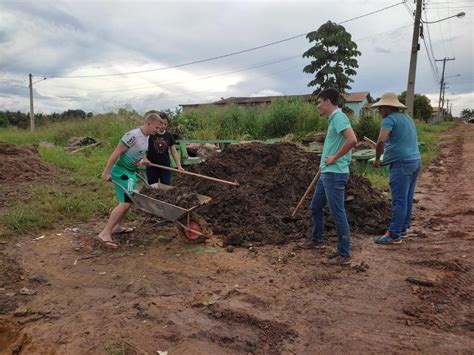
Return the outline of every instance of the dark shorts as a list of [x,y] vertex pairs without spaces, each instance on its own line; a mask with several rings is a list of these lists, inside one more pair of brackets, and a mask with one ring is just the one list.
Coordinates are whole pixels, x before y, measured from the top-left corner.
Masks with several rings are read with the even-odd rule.
[[170,171],[154,167],[146,167],[147,180],[149,184],[153,184],[159,182],[163,184],[170,185],[171,183],[171,178],[172,174]]

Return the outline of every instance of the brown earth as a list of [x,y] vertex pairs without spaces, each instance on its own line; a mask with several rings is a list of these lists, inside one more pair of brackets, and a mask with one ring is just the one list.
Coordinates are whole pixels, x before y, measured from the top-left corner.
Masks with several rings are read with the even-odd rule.
[[[177,238],[176,228],[169,224],[137,224],[137,230],[129,236],[120,235],[120,249],[112,251],[97,249],[91,242],[106,221],[94,221],[63,230],[43,232],[44,238],[38,239],[38,235],[18,236],[0,245],[0,302],[4,305],[0,317],[0,353],[51,354],[102,354],[107,353],[150,354],[165,350],[170,354],[285,354],[403,352],[420,353],[472,353],[474,321],[473,297],[474,277],[472,254],[474,218],[474,167],[470,163],[474,158],[474,126],[459,125],[441,136],[440,157],[430,166],[425,168],[417,189],[412,235],[399,246],[387,247],[375,245],[366,233],[355,232],[352,245],[353,266],[344,268],[327,266],[321,263],[332,251],[299,250],[295,240],[285,240],[284,244],[263,243],[245,248],[219,247],[219,239],[213,238],[203,245],[190,245]],[[406,277],[432,280],[432,287],[408,283]],[[291,202],[297,201],[309,182],[298,180],[299,188]],[[290,186],[283,175],[279,192],[285,192]],[[259,219],[243,220],[257,230]],[[309,219],[308,210],[301,210],[301,220]],[[232,166],[227,174],[216,176],[222,178],[232,177]],[[19,305],[15,311],[8,307],[8,301]],[[221,194],[215,193],[212,199],[219,200]],[[271,191],[272,185],[261,184]],[[314,167],[306,175],[315,174]]]
[[57,167],[42,160],[35,146],[31,145],[18,146],[10,143],[0,142],[0,214],[7,202],[16,199],[20,199],[27,194],[27,190],[35,183],[42,182],[46,183],[51,181],[63,171]]
[[[238,182],[240,186],[236,187],[229,185],[214,183],[191,176],[181,175],[174,183],[179,189],[195,191],[200,194],[212,197],[211,202],[199,209],[199,213],[206,219],[213,232],[228,245],[247,245],[281,244],[307,237],[310,230],[309,203],[305,203],[294,218],[289,218],[293,210],[317,171],[319,155],[304,150],[296,145],[287,143],[266,144],[258,143],[251,143],[242,145],[231,145],[220,154],[215,156],[198,166],[194,166],[192,170],[200,174]],[[346,207],[350,225],[355,232],[372,233],[382,233],[389,220],[390,208],[389,204],[379,191],[373,189],[366,178],[353,174],[347,186]],[[332,222],[328,220],[328,227],[333,228]]]

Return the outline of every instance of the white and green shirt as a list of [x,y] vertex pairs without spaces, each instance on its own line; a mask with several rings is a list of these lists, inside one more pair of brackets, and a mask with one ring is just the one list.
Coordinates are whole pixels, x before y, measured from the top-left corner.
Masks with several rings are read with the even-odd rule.
[[117,165],[132,171],[135,171],[137,167],[140,163],[140,160],[144,158],[148,148],[148,136],[144,134],[141,128],[136,128],[124,134],[124,135],[121,139],[121,143],[128,147],[128,150],[120,155]]

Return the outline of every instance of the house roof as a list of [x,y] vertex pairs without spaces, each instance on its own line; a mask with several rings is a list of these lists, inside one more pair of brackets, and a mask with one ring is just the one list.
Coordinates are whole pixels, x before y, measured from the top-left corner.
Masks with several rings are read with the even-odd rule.
[[308,95],[291,95],[269,96],[243,97],[231,97],[219,100],[220,101],[213,102],[213,104],[229,104],[233,103],[238,104],[265,103],[268,103],[274,101],[272,100],[280,99],[284,98],[285,99],[299,98],[308,101],[314,97],[310,94]]
[[369,92],[353,92],[355,93],[351,93],[343,94],[344,100],[347,102],[363,102],[366,97],[369,103],[374,102],[373,98],[371,97]]
[[[241,104],[239,105],[247,104],[270,103],[275,100],[280,99],[289,99],[298,98],[307,101],[315,100],[315,96],[311,94],[304,95],[292,95],[270,96],[244,97],[235,97],[223,98],[220,100],[211,103],[199,104],[181,104],[180,106],[184,107],[188,107],[206,105],[214,105],[237,104]],[[366,97],[369,103],[374,102],[373,98],[371,97],[369,92],[355,92],[351,93],[343,94],[343,97],[346,102],[362,102]]]

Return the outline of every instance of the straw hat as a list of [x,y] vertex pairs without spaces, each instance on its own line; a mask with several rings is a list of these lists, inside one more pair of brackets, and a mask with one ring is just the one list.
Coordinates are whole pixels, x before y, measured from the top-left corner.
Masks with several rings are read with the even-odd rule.
[[399,101],[397,95],[394,93],[384,93],[381,98],[378,102],[373,104],[371,107],[372,108],[383,106],[389,106],[399,108],[406,109],[407,107]]

